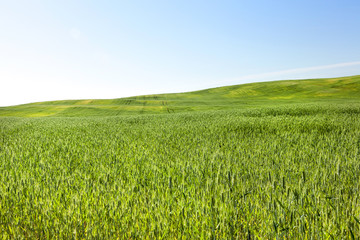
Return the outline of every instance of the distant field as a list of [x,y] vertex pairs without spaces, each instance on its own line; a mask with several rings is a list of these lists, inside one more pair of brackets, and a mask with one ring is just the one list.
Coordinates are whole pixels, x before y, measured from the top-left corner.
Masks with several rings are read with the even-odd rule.
[[295,103],[309,103],[313,102],[320,103],[333,101],[337,103],[356,102],[360,99],[360,76],[326,79],[296,80],[255,83],[215,88],[194,92],[171,94],[149,95],[118,99],[96,100],[71,100],[33,103],[3,108],[0,107],[0,116],[40,117],[47,116],[59,117],[66,116],[72,117],[77,116],[115,116],[129,114],[143,114],[174,113],[194,111],[201,111],[231,109],[240,109],[274,105],[287,105]]
[[360,75],[346,78],[258,83],[210,89],[196,92],[135,97],[126,99],[62,101],[35,103],[0,109],[0,236],[4,239],[254,239],[360,239]]

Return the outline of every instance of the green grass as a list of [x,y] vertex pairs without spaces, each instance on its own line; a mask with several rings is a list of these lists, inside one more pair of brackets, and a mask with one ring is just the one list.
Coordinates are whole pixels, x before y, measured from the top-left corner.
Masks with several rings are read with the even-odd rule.
[[[2,109],[0,120],[0,237],[6,239],[360,239],[360,102],[358,96],[359,76],[336,79],[268,82],[218,88],[189,93],[134,97],[129,99],[62,101],[30,104]],[[174,111],[159,110],[164,100]],[[148,103],[141,107],[142,100]]]
[[17,106],[0,108],[0,116],[40,117],[49,116],[57,117],[62,116],[110,116],[138,114],[178,113],[180,112],[251,108],[267,105],[288,105],[294,103],[328,102],[332,101],[339,102],[356,102],[360,97],[360,76],[353,76],[340,78],[303,80],[279,81],[247,84],[215,88],[194,92],[171,94],[149,95],[118,99],[98,100],[73,100],[42,102],[21,105]]

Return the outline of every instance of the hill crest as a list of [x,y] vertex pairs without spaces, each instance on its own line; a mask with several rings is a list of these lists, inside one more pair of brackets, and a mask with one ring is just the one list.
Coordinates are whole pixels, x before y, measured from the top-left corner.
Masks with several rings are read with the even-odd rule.
[[190,111],[215,110],[234,108],[246,108],[265,105],[336,101],[353,100],[360,100],[360,75],[354,76],[335,78],[295,80],[287,80],[251,83],[213,88],[190,92],[181,93],[146,95],[114,99],[99,99],[67,100],[39,102],[0,108],[0,116],[38,117],[51,116],[59,117],[64,116],[110,116],[128,114],[161,113],[170,113]]

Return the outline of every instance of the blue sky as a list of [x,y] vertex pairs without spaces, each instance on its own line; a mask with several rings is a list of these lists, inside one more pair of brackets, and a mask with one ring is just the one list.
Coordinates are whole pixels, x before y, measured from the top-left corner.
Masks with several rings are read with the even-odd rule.
[[0,1],[0,79],[1,83],[0,106],[4,106],[38,101],[70,99],[99,98],[115,98],[145,94],[188,91],[220,86],[270,80],[333,77],[360,74],[360,0],[296,0],[210,1],[156,1],[103,1],[75,0],[53,1]]

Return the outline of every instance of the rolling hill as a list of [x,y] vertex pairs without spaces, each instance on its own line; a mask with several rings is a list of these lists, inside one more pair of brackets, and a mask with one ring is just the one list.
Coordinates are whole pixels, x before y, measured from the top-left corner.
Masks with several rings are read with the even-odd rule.
[[109,100],[80,100],[43,102],[0,108],[0,239],[226,239],[360,239],[360,183],[360,76],[342,78],[265,82],[223,87],[185,93],[153,95]]
[[113,99],[83,100],[72,100],[40,102],[0,108],[0,116],[37,117],[45,117],[50,116],[57,117],[88,116],[113,116],[126,114],[163,113],[173,113],[189,111],[219,110],[233,108],[245,109],[260,106],[270,106],[288,104],[294,104],[317,103],[333,101],[339,103],[344,103],[357,102],[360,98],[360,75],[347,77],[323,79],[289,80],[254,83],[221,87],[191,92],[181,93],[137,96],[126,98]]

